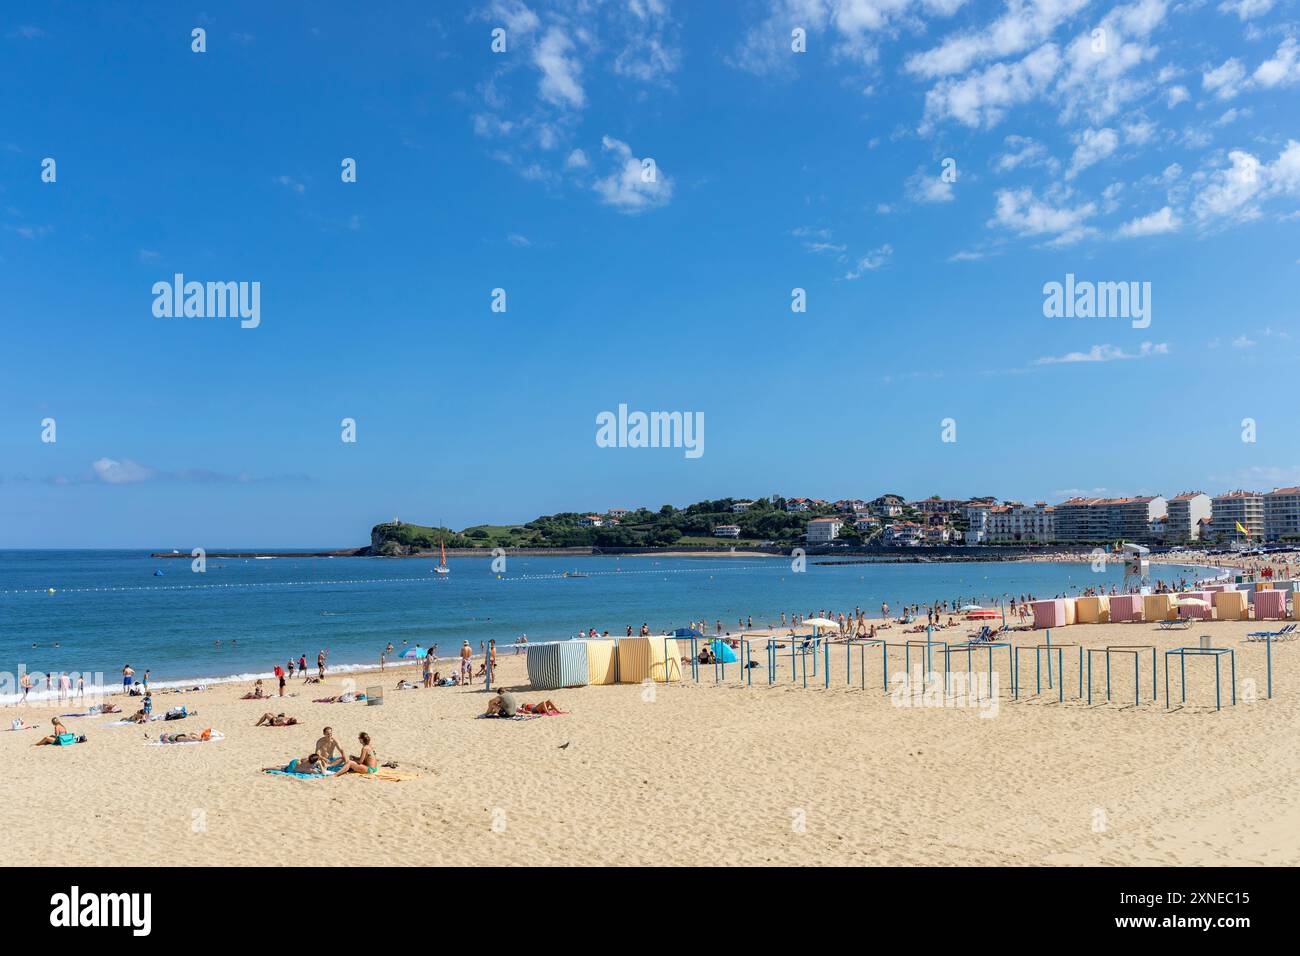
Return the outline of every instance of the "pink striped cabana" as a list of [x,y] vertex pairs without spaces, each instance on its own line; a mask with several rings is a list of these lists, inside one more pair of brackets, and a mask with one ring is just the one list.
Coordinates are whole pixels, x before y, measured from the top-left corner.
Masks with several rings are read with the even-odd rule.
[[1286,591],[1271,589],[1255,591],[1254,602],[1255,620],[1282,619],[1286,617]]
[[1030,605],[1033,613],[1034,621],[1033,627],[1037,629],[1066,626],[1066,603],[1061,599],[1033,601]]
[[1143,597],[1139,595],[1116,595],[1110,598],[1110,619],[1111,623],[1122,622],[1141,622],[1143,618]]
[[1177,600],[1194,599],[1207,601],[1207,607],[1191,606],[1179,606],[1178,611],[1179,617],[1183,619],[1191,619],[1210,620],[1213,616],[1213,593],[1209,590],[1184,592],[1177,595]]

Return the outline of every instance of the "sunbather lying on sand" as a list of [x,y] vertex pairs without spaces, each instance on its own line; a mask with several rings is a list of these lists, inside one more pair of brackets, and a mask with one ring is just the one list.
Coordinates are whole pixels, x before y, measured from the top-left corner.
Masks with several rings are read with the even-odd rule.
[[325,762],[318,753],[314,753],[304,758],[295,758],[284,766],[264,767],[263,771],[279,771],[287,773],[312,774],[326,775],[330,773]]
[[166,734],[161,734],[157,741],[164,744],[196,742],[211,740],[213,733],[210,727],[199,734],[186,733]]
[[274,715],[268,712],[262,715],[254,726],[262,726],[262,725],[279,727],[284,726],[292,726],[298,724],[299,720],[295,717],[289,717],[282,713]]
[[252,691],[243,695],[240,699],[246,700],[255,699],[261,699],[267,696],[263,691],[262,680],[258,679],[255,683],[254,687]]
[[353,692],[349,691],[342,694],[318,699],[313,702],[320,703],[353,702],[358,699],[357,695]]
[[547,699],[537,704],[531,704],[525,703],[520,705],[519,709],[519,713],[526,714],[549,715],[559,715],[563,713],[558,708],[551,700]]

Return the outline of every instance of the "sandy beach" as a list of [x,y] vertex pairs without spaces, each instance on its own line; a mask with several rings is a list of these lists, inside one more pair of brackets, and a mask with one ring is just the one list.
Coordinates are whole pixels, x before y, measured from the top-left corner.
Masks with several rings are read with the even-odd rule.
[[[69,748],[31,746],[44,729],[0,733],[0,754],[11,769],[0,789],[10,831],[21,839],[26,863],[60,865],[271,864],[666,865],[705,864],[1294,864],[1300,862],[1300,797],[1296,795],[1297,644],[1274,645],[1274,700],[1265,700],[1264,645],[1243,641],[1257,622],[1213,622],[1170,634],[1148,624],[1084,625],[1053,629],[1053,642],[1064,646],[1066,703],[1053,690],[1033,695],[1033,653],[1021,653],[1022,700],[1011,703],[1005,650],[996,655],[1001,697],[996,713],[976,707],[898,707],[881,690],[880,649],[868,649],[865,692],[854,651],[853,688],[845,687],[844,647],[831,648],[831,689],[822,689],[823,669],[804,689],[781,661],[777,686],[767,686],[766,654],[755,644],[751,687],[734,665],[721,686],[705,666],[699,683],[603,686],[547,692],[528,691],[523,656],[503,655],[500,675],[525,701],[551,697],[569,715],[524,721],[475,720],[488,700],[481,687],[393,690],[400,676],[419,680],[412,668],[354,677],[358,686],[384,685],[384,705],[312,703],[352,686],[333,676],[322,686],[289,682],[294,696],[268,702],[238,700],[249,685],[223,684],[198,693],[157,695],[156,713],[184,703],[200,713],[184,721],[112,728],[113,717],[67,719],[68,727],[90,739]],[[1232,707],[1225,660],[1224,709],[1215,713],[1212,660],[1188,660],[1188,703],[1170,710],[1150,702],[1149,651],[1144,654],[1141,706],[1132,707],[1132,659],[1113,661],[1115,700],[1105,704],[1100,655],[1094,662],[1094,705],[1075,700],[1077,651],[1070,643],[1193,646],[1200,632],[1237,651],[1238,706]],[[420,777],[399,783],[356,776],[308,781],[262,774],[259,768],[307,754],[326,723],[353,753],[358,731],[370,732],[379,756]],[[146,735],[207,727],[224,732],[223,741],[189,746],[146,746]],[[43,728],[67,705],[6,707],[5,724],[18,715]],[[267,710],[298,716],[304,724],[284,729],[252,726]],[[1039,644],[1043,632],[1019,632],[1016,643]],[[891,642],[916,638],[896,626],[885,633]],[[902,672],[902,649],[891,652],[891,672]],[[967,626],[939,634],[962,641]],[[139,699],[114,696],[130,712]]]

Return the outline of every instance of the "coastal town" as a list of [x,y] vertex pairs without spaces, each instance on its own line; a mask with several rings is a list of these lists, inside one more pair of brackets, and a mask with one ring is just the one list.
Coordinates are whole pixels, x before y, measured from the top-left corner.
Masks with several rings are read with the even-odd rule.
[[[754,540],[748,519],[767,511],[802,518],[802,541],[811,546],[838,544],[898,547],[1027,545],[1112,543],[1118,541],[1154,546],[1239,546],[1251,543],[1300,542],[1300,487],[1286,487],[1264,492],[1233,490],[1212,496],[1202,491],[1185,491],[1168,498],[1159,495],[1112,498],[1073,497],[1052,506],[1041,500],[1030,504],[988,496],[965,499],[935,496],[909,501],[898,494],[884,494],[872,499],[842,499],[831,502],[816,498],[775,496],[755,500],[731,499],[707,504],[725,508],[737,518],[712,524],[711,536],[722,541]],[[588,513],[576,518],[579,526],[592,529],[617,528],[636,514],[616,507],[603,514]],[[758,543],[780,543],[778,539]]]

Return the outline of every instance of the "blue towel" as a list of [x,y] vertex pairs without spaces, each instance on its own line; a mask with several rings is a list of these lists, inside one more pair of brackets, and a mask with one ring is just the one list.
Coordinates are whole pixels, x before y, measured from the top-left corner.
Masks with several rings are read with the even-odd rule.
[[333,764],[327,765],[327,770],[331,772],[326,774],[308,773],[302,773],[277,769],[267,770],[263,772],[272,775],[278,775],[302,779],[324,779],[328,777],[343,766],[343,761],[338,761]]

